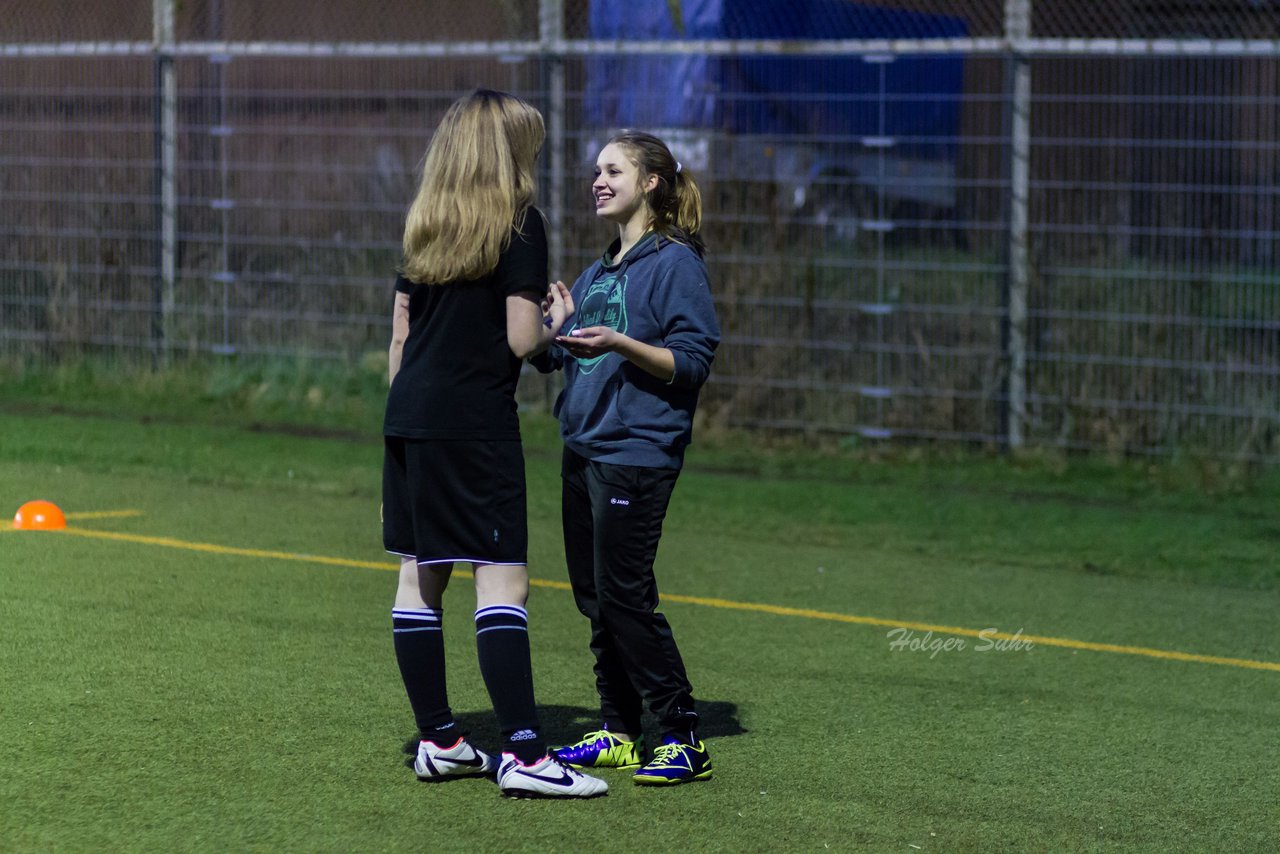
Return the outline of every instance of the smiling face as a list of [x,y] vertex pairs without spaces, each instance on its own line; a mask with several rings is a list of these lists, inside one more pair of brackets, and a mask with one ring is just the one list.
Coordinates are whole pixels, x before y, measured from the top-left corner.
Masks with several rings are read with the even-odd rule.
[[649,176],[642,181],[638,164],[628,156],[626,150],[620,146],[611,143],[603,148],[597,159],[592,189],[597,215],[624,227],[638,220],[647,225],[651,216],[644,194],[655,187],[658,180],[656,176]]

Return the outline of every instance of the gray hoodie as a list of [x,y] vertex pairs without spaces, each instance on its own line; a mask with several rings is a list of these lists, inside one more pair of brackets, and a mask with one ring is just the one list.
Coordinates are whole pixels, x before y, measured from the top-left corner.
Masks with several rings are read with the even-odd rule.
[[618,243],[579,277],[571,289],[576,311],[562,335],[576,327],[607,326],[641,342],[671,350],[675,360],[675,374],[668,382],[653,376],[617,354],[608,353],[594,359],[575,359],[559,348],[553,348],[533,362],[543,373],[560,368],[565,371],[565,387],[555,405],[566,446],[586,458],[609,464],[679,469],[692,435],[692,423],[700,388],[707,379],[720,335],[705,264],[699,254],[688,246],[651,233],[640,241],[620,263],[610,263]]

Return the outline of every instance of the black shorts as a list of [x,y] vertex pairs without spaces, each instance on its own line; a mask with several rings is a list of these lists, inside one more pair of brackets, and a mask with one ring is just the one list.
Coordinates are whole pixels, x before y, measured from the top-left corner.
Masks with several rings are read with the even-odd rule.
[[520,441],[422,440],[385,436],[383,487],[383,540],[387,552],[416,559],[419,564],[466,562],[483,565],[523,565],[527,563],[527,530],[524,461]]

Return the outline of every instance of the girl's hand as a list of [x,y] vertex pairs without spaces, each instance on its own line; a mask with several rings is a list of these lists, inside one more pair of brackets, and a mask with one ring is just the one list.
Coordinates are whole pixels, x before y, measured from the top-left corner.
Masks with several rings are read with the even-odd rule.
[[602,326],[574,329],[568,336],[556,336],[556,342],[576,358],[588,359],[597,357],[616,350],[626,337],[615,330]]
[[677,365],[672,351],[663,347],[646,344],[608,327],[600,326],[573,329],[569,335],[556,337],[555,342],[576,359],[594,359],[611,352],[615,353],[647,373],[669,383],[675,382]]
[[547,295],[542,304],[542,309],[544,313],[544,324],[547,328],[558,331],[567,323],[574,313],[574,304],[569,290],[560,280],[549,285]]

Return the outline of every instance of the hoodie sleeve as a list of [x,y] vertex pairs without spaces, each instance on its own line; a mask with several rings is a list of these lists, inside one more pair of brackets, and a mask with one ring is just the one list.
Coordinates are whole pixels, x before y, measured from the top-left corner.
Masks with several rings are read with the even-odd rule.
[[528,359],[529,364],[541,373],[548,374],[563,368],[565,353],[558,347],[553,345],[546,350]]
[[663,345],[674,355],[675,369],[670,385],[698,390],[708,378],[715,351],[720,341],[720,331],[705,264],[691,251],[672,265],[660,286],[653,293],[653,308],[663,331]]

